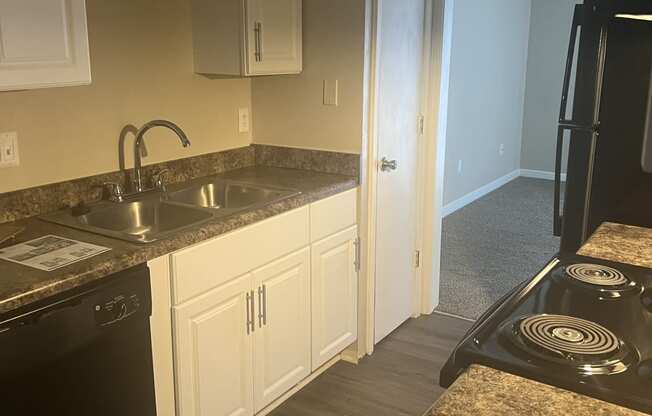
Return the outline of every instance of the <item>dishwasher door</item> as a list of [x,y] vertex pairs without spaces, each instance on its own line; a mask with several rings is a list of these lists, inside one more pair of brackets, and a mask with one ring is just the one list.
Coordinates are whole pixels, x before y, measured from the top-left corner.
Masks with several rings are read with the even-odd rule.
[[148,268],[141,266],[104,279],[93,287],[63,294],[34,306],[29,310],[0,322],[0,403],[2,415],[48,415],[87,416],[120,415],[147,416],[156,414],[149,320],[151,313],[151,300]]

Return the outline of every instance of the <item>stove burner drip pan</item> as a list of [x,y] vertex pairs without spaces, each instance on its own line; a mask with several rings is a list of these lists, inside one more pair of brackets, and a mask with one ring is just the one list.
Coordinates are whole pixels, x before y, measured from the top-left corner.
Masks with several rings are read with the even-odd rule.
[[550,362],[556,363],[581,375],[604,375],[621,373],[627,369],[631,363],[637,361],[635,354],[629,347],[612,332],[600,325],[590,321],[570,316],[560,315],[540,314],[529,316],[519,319],[505,327],[508,336],[511,341],[525,352]]
[[558,269],[553,274],[557,280],[570,283],[588,292],[592,292],[602,298],[611,299],[619,299],[626,296],[642,294],[643,287],[630,279],[621,271],[608,266],[588,263],[574,263]]

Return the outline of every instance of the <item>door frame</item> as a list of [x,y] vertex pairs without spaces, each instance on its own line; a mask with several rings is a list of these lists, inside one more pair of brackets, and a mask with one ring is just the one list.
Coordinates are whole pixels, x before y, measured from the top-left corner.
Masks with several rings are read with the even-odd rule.
[[[421,97],[421,112],[424,122],[423,133],[419,136],[417,146],[417,235],[415,247],[421,253],[420,266],[415,269],[415,293],[413,317],[431,313],[439,302],[440,251],[441,243],[445,146],[453,12],[454,0],[425,0],[424,45],[422,89],[428,92]],[[363,135],[362,140],[360,205],[359,216],[361,247],[361,266],[359,282],[358,334],[357,351],[358,357],[373,353],[375,342],[375,294],[376,236],[378,169],[377,163],[378,157],[377,109],[378,73],[377,63],[380,44],[378,24],[382,11],[379,6],[379,0],[365,0],[364,80],[363,91]]]

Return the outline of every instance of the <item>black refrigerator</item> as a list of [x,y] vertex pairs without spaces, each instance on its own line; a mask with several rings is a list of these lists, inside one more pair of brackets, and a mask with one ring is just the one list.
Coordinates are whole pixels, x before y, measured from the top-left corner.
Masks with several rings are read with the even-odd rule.
[[[645,171],[650,169],[650,155],[645,155],[646,151],[652,154],[651,123],[652,19],[652,0],[586,0],[576,6],[570,38],[561,102],[557,142],[554,209],[554,233],[561,237],[560,252],[575,252],[601,223],[608,221],[640,226],[652,227],[652,174]],[[568,139],[568,166],[562,166],[562,150]],[[566,170],[566,183],[562,183],[562,170]],[[574,91],[570,91],[572,77],[575,81]]]

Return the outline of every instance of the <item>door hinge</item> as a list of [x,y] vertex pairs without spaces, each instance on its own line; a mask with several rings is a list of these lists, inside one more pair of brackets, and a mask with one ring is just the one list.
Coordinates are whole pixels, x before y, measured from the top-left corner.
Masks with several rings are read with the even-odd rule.
[[417,118],[417,125],[418,133],[419,135],[423,135],[425,130],[425,118],[423,114],[419,114]]
[[414,266],[415,268],[419,268],[420,266],[420,251],[418,250],[415,251],[414,260]]
[[354,240],[355,254],[354,253],[355,258],[354,261],[355,271],[358,272],[360,271],[361,263],[361,247],[360,238],[358,237]]

